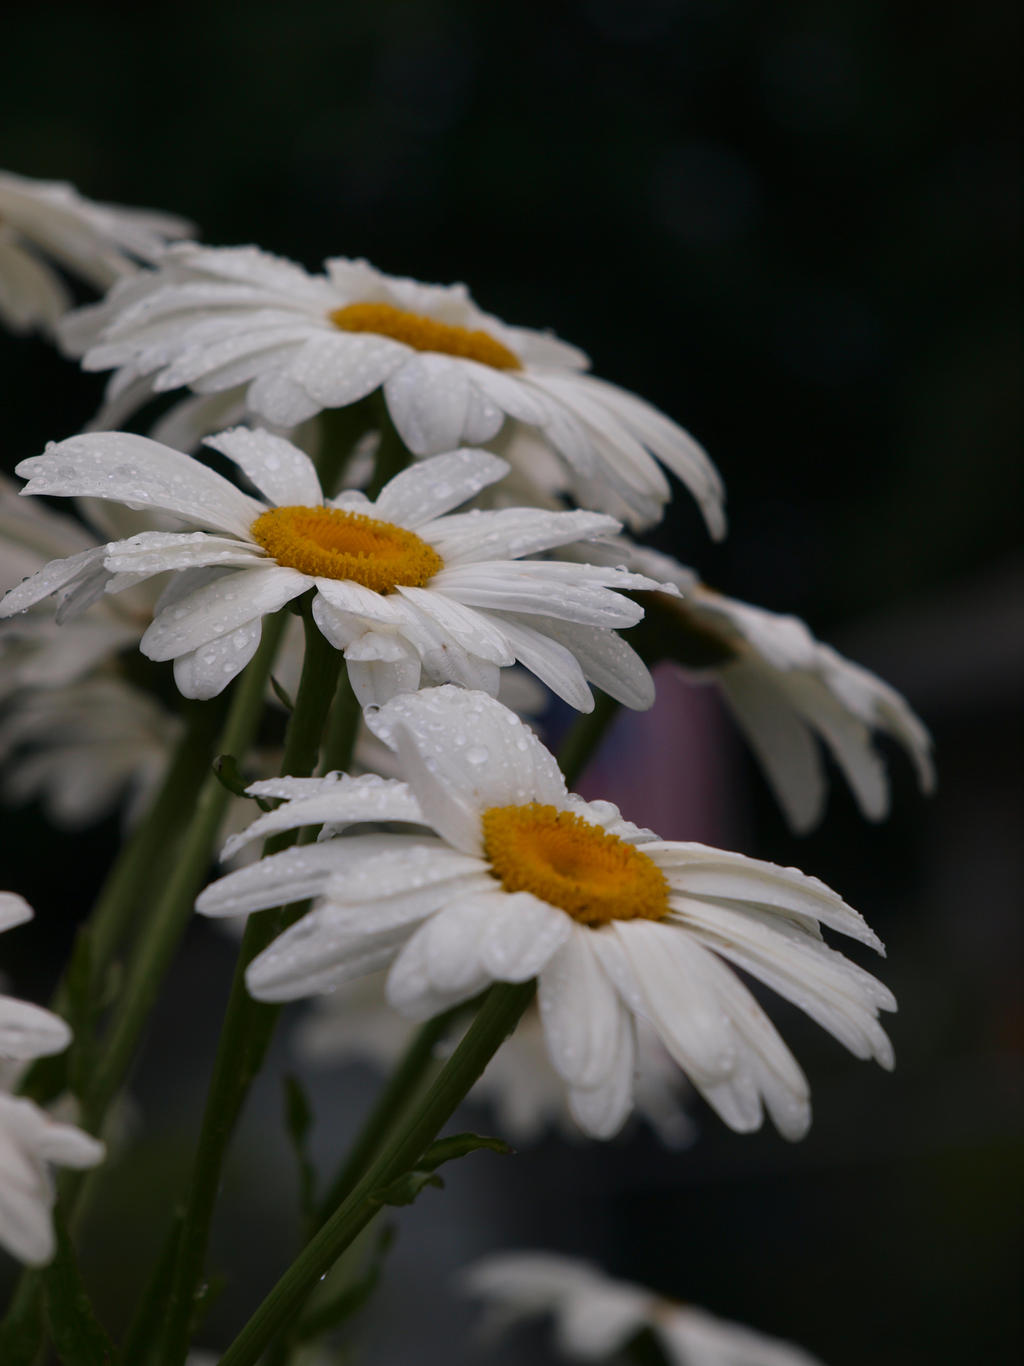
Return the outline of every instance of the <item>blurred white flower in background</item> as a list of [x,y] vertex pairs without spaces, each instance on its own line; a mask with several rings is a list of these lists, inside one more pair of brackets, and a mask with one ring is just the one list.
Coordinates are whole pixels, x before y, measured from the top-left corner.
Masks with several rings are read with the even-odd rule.
[[626,1347],[641,1331],[650,1331],[662,1349],[669,1366],[822,1366],[819,1360],[792,1343],[766,1336],[740,1324],[720,1319],[699,1308],[663,1298],[643,1286],[611,1278],[587,1261],[544,1252],[520,1252],[487,1256],[467,1268],[459,1279],[462,1291],[482,1301],[485,1313],[481,1331],[490,1339],[518,1322],[541,1315],[553,1315],[556,1345],[568,1358],[583,1361],[602,1361]]
[[[538,1009],[531,1004],[513,1034],[492,1059],[467,1098],[492,1106],[500,1134],[516,1145],[535,1142],[554,1129],[567,1139],[581,1136],[568,1109],[565,1083],[551,1065]],[[366,1061],[384,1071],[390,1070],[415,1035],[410,1023],[390,1006],[385,993],[383,972],[344,984],[315,1002],[295,1033],[294,1041],[297,1054],[310,1065],[323,1066]],[[678,1148],[690,1143],[696,1134],[695,1126],[683,1108],[687,1087],[673,1061],[650,1028],[638,1020],[634,1109],[667,1147]],[[459,1039],[457,1024],[439,1052],[449,1052]]]
[[18,333],[38,328],[49,333],[71,305],[71,297],[55,265],[103,292],[119,278],[138,269],[139,262],[153,263],[162,253],[168,240],[191,234],[194,225],[172,214],[89,201],[68,184],[34,179],[0,171],[0,322]]
[[[104,1145],[74,1126],[58,1122],[31,1101],[13,1096],[5,1087],[0,1090],[0,1245],[18,1259],[32,1266],[43,1265],[54,1256],[55,1246],[51,1215],[55,1195],[49,1164],[89,1168],[103,1159]],[[66,1023],[49,1010],[0,994],[0,1060],[21,1063],[63,1051],[71,1041],[71,1032]],[[0,891],[0,933],[31,920],[33,912],[23,898],[13,893]]]

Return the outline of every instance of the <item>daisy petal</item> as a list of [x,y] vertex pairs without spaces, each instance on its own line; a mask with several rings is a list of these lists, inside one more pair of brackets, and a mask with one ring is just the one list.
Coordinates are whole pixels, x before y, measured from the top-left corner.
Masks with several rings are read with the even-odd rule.
[[528,893],[499,894],[490,901],[490,921],[481,938],[479,949],[481,963],[494,979],[507,982],[524,982],[538,975],[572,933],[572,922],[569,916]]
[[464,367],[445,356],[423,353],[415,355],[389,376],[383,388],[390,415],[405,445],[416,455],[425,456],[451,450],[462,442],[469,405],[469,381]]
[[480,816],[488,807],[531,802],[562,804],[566,797],[565,781],[553,757],[520,719],[489,697],[476,693],[466,695],[456,688],[447,686],[394,699],[365,720],[372,731],[398,753],[409,783],[430,823],[457,848],[476,855],[482,852]]
[[71,1041],[71,1031],[65,1022],[48,1010],[0,994],[0,1057],[21,1061],[58,1053],[65,1049]]
[[265,430],[237,427],[205,438],[205,444],[222,453],[238,465],[259,491],[273,504],[278,506],[299,505],[314,507],[323,504],[323,496],[316,470],[308,456],[290,442]]
[[218,695],[246,666],[257,652],[262,635],[262,620],[256,619],[188,653],[174,658],[173,669],[176,685],[183,696],[199,700],[205,700]]
[[508,463],[484,450],[461,449],[434,457],[431,461],[412,465],[391,479],[383,488],[374,505],[374,516],[414,530],[469,500],[486,487],[503,478],[508,472]]
[[16,471],[29,480],[23,492],[37,494],[113,498],[131,506],[156,508],[179,515],[199,525],[247,538],[251,522],[265,510],[264,505],[244,495],[229,482],[190,457],[142,436],[120,432],[86,433],[48,446],[45,454],[21,461]]
[[574,927],[574,931],[541,973],[538,983],[538,1002],[549,1055],[556,1070],[573,1088],[590,1089],[604,1084],[608,1079],[624,1046],[622,1036],[625,1025],[625,1014],[615,989],[605,972],[593,942],[606,932]]
[[309,577],[293,569],[274,565],[234,571],[194,591],[158,614],[141,639],[140,648],[147,657],[156,660],[166,660],[188,653],[245,625],[256,618],[277,611],[312,585]]

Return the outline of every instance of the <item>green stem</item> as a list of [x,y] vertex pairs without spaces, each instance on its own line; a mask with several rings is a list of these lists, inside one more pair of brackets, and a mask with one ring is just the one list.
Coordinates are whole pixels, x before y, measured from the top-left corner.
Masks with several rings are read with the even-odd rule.
[[320,448],[316,461],[317,470],[324,496],[329,499],[336,493],[345,475],[354,450],[360,438],[373,427],[375,419],[373,398],[369,397],[341,408],[325,409],[319,415],[318,422],[321,437]]
[[580,714],[568,732],[559,750],[557,758],[568,785],[571,789],[593,756],[619,711],[622,705],[603,692],[597,691],[594,709],[589,713]]
[[342,669],[338,679],[337,687],[323,744],[320,768],[321,774],[347,769],[354,753],[362,712],[351,686],[346,670]]
[[390,417],[382,396],[379,402],[378,426],[380,438],[373,474],[364,492],[371,501],[376,499],[387,482],[409,465],[411,456],[401,439]]
[[426,1072],[435,1060],[435,1049],[464,1007],[458,1006],[427,1021],[416,1033],[376,1101],[321,1204],[317,1224],[323,1224],[350,1193],[399,1116],[422,1086]]
[[[82,1126],[98,1133],[110,1104],[123,1082],[132,1061],[140,1035],[192,913],[192,906],[205,872],[230,794],[209,771],[195,804],[192,822],[182,841],[172,873],[139,935],[108,1036],[104,1040],[100,1060],[82,1099]],[[262,645],[233,688],[228,716],[218,744],[218,751],[244,757],[252,743],[262,714],[266,684],[285,623],[283,612],[264,622]],[[11,1302],[4,1325],[15,1331],[36,1312],[40,1284],[37,1272],[23,1274]],[[59,1184],[60,1197],[70,1225],[88,1177],[83,1171],[64,1171]]]
[[[201,1280],[208,1239],[224,1158],[250,1086],[261,1065],[281,1008],[254,1001],[246,990],[245,971],[251,961],[298,914],[299,907],[250,916],[238,958],[211,1079],[168,1299],[159,1360],[169,1366],[184,1361],[189,1345],[196,1288]],[[291,776],[307,776],[315,769],[328,711],[335,693],[342,658],[314,625],[308,603],[304,605],[305,649],[302,678],[288,728],[281,772]],[[266,854],[294,843],[294,831],[267,841]]]
[[[211,772],[200,793],[174,869],[159,898],[129,968],[117,1015],[87,1094],[82,1100],[85,1125],[95,1131],[124,1079],[135,1050],[136,1043],[192,914],[193,903],[210,861],[213,847],[231,795]],[[244,757],[252,744],[262,714],[266,684],[286,618],[280,612],[265,622],[261,646],[238,682],[219,747],[220,752]]]
[[[188,703],[188,723],[147,814],[139,821],[120,852],[83,928],[89,935],[90,1000],[102,989],[104,974],[124,938],[148,884],[152,885],[153,867],[178,836],[192,808],[195,795],[209,771],[215,735],[224,718],[228,697],[224,695],[208,704]],[[65,1088],[69,1059],[66,1054],[40,1060],[26,1073],[19,1092],[43,1104]],[[57,987],[51,1006],[62,1014],[70,1003],[67,972]]]
[[495,984],[488,992],[470,1028],[425,1095],[402,1122],[398,1132],[339,1207],[279,1281],[220,1360],[219,1366],[253,1366],[277,1332],[291,1320],[315,1284],[380,1209],[380,1193],[399,1177],[412,1168],[483,1071],[492,1056],[517,1023],[535,993],[534,981],[523,984]]

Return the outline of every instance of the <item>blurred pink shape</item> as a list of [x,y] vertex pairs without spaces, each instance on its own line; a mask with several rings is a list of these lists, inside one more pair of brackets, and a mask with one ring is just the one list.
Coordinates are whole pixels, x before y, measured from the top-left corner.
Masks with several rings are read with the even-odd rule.
[[735,841],[737,822],[734,789],[734,738],[724,720],[716,689],[687,681],[677,666],[662,663],[653,670],[658,693],[652,710],[645,712],[620,711],[601,747],[576,786],[583,797],[614,801],[627,819],[652,829],[663,839],[695,841],[729,848]]

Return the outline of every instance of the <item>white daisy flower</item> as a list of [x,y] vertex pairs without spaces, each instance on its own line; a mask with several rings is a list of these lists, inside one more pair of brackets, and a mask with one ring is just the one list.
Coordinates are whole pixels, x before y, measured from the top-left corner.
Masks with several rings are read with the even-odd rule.
[[[66,1023],[52,1012],[30,1003],[0,994],[0,1060],[23,1062],[63,1051],[70,1043],[71,1033]],[[0,892],[0,933],[25,923],[33,918],[33,910],[21,896],[10,892]]]
[[287,429],[325,409],[346,406],[381,388],[393,423],[408,448],[419,457],[492,440],[508,418],[537,430],[587,489],[586,505],[604,509],[606,499],[626,509],[631,526],[657,522],[671,491],[658,462],[676,474],[697,500],[713,536],[724,535],[723,488],[709,457],[686,432],[641,398],[587,374],[587,356],[549,334],[508,325],[477,308],[464,285],[440,286],[384,275],[362,260],[332,259],[321,276],[252,247],[207,248],[188,243],[169,249],[156,270],[120,283],[102,304],[77,312],[62,328],[64,342],[89,370],[116,369],[109,396],[113,401],[143,402],[148,395],[188,385],[199,394],[214,394],[246,384],[248,411],[257,418]]
[[[492,1106],[500,1133],[516,1146],[537,1142],[547,1131],[555,1129],[572,1138],[580,1135],[568,1109],[565,1084],[550,1063],[540,1014],[531,1003],[512,1036],[493,1058],[467,1097]],[[343,985],[328,995],[317,999],[295,1035],[295,1049],[305,1062],[319,1066],[364,1061],[388,1072],[410,1043],[414,1032],[408,1021],[394,1011],[385,997],[383,974],[377,973]],[[681,1106],[681,1074],[651,1029],[638,1019],[635,1089],[635,1109],[668,1148],[687,1146],[695,1136],[695,1126]]]
[[138,261],[154,262],[164,249],[168,239],[186,236],[194,226],[173,215],[89,201],[67,183],[36,180],[0,171],[0,320],[17,333],[39,328],[50,332],[71,304],[71,297],[51,262],[103,291],[121,276],[136,270]]
[[94,1166],[104,1158],[105,1146],[77,1127],[56,1121],[31,1101],[0,1093],[0,1245],[17,1259],[31,1266],[46,1265],[54,1256],[55,1244],[52,1223],[52,1209],[55,1197],[49,1164],[83,1168]]
[[569,1358],[584,1361],[601,1361],[624,1349],[641,1331],[649,1330],[660,1345],[670,1366],[820,1366],[819,1360],[792,1343],[762,1335],[746,1326],[718,1318],[699,1308],[669,1300],[640,1285],[611,1278],[590,1262],[550,1253],[526,1252],[488,1256],[468,1267],[460,1279],[463,1291],[482,1300],[486,1311],[484,1332],[499,1333],[517,1322],[544,1314],[554,1315],[557,1347]]
[[616,591],[669,586],[620,569],[525,558],[558,546],[607,534],[619,525],[603,514],[519,509],[446,515],[506,472],[506,463],[485,451],[461,450],[434,457],[399,473],[373,501],[353,490],[325,502],[315,468],[304,452],[269,432],[239,428],[209,439],[208,444],[234,461],[267,501],[254,499],[196,460],[141,436],[122,433],[85,434],[50,446],[44,455],[22,461],[17,471],[29,479],[23,493],[101,497],[172,513],[196,531],[148,532],[51,564],[7,594],[0,606],[0,618],[25,610],[56,591],[64,596],[58,617],[82,610],[98,596],[166,571],[177,571],[139,647],[153,660],[174,660],[178,687],[188,697],[214,696],[249,662],[259,643],[262,617],[314,589],[313,616],[326,638],[345,654],[350,681],[363,706],[429,682],[450,681],[496,693],[501,669],[518,660],[568,703],[585,712],[594,706],[588,679],[628,706],[644,708],[653,702],[653,686],[644,664],[613,630],[639,621],[643,610]]
[[[54,1245],[51,1212],[55,1193],[46,1163],[52,1162],[81,1167],[94,1166],[104,1155],[103,1145],[77,1128],[54,1120],[30,1101],[16,1098],[0,1089],[0,1246],[28,1265],[43,1265],[53,1257]],[[65,1050],[72,1037],[67,1024],[53,1013],[35,1005],[0,994],[0,1062],[20,1064]],[[0,932],[28,922],[34,914],[25,899],[11,892],[0,892]]]
[[631,545],[625,538],[617,538],[609,557],[634,569],[675,583],[683,596],[662,600],[665,609],[679,629],[659,636],[670,658],[682,662],[689,677],[716,683],[757,758],[791,826],[800,833],[812,829],[822,818],[828,792],[821,745],[829,751],[847,780],[863,814],[874,822],[886,818],[890,808],[890,787],[885,762],[872,743],[873,732],[888,736],[903,747],[913,763],[921,791],[929,794],[935,786],[931,736],[903,697],[883,680],[816,639],[803,621],[792,615],[775,613],[714,591],[669,556]]
[[347,824],[370,821],[406,822],[434,833],[346,835],[276,855],[216,881],[201,894],[196,909],[213,916],[239,914],[315,896],[315,907],[253,961],[246,980],[257,999],[280,1001],[329,991],[343,981],[389,966],[387,997],[400,1012],[421,1020],[475,995],[493,982],[538,980],[538,1002],[551,1062],[569,1088],[569,1105],[578,1124],[595,1137],[609,1137],[622,1125],[632,1106],[636,1015],[649,1023],[678,1065],[729,1126],[744,1132],[760,1126],[764,1106],[788,1138],[802,1137],[811,1119],[807,1081],[764,1012],[726,963],[738,966],[796,1004],[858,1056],[893,1066],[892,1049],[876,1015],[896,1005],[888,989],[822,942],[823,925],[881,950],[881,944],[859,915],[821,882],[802,873],[696,844],[666,842],[624,820],[609,802],[587,802],[568,791],[553,756],[515,715],[485,695],[444,687],[395,698],[367,720],[399,757],[405,783],[374,777],[271,781],[250,790],[287,801],[252,824],[245,839],[324,821],[330,834]]

